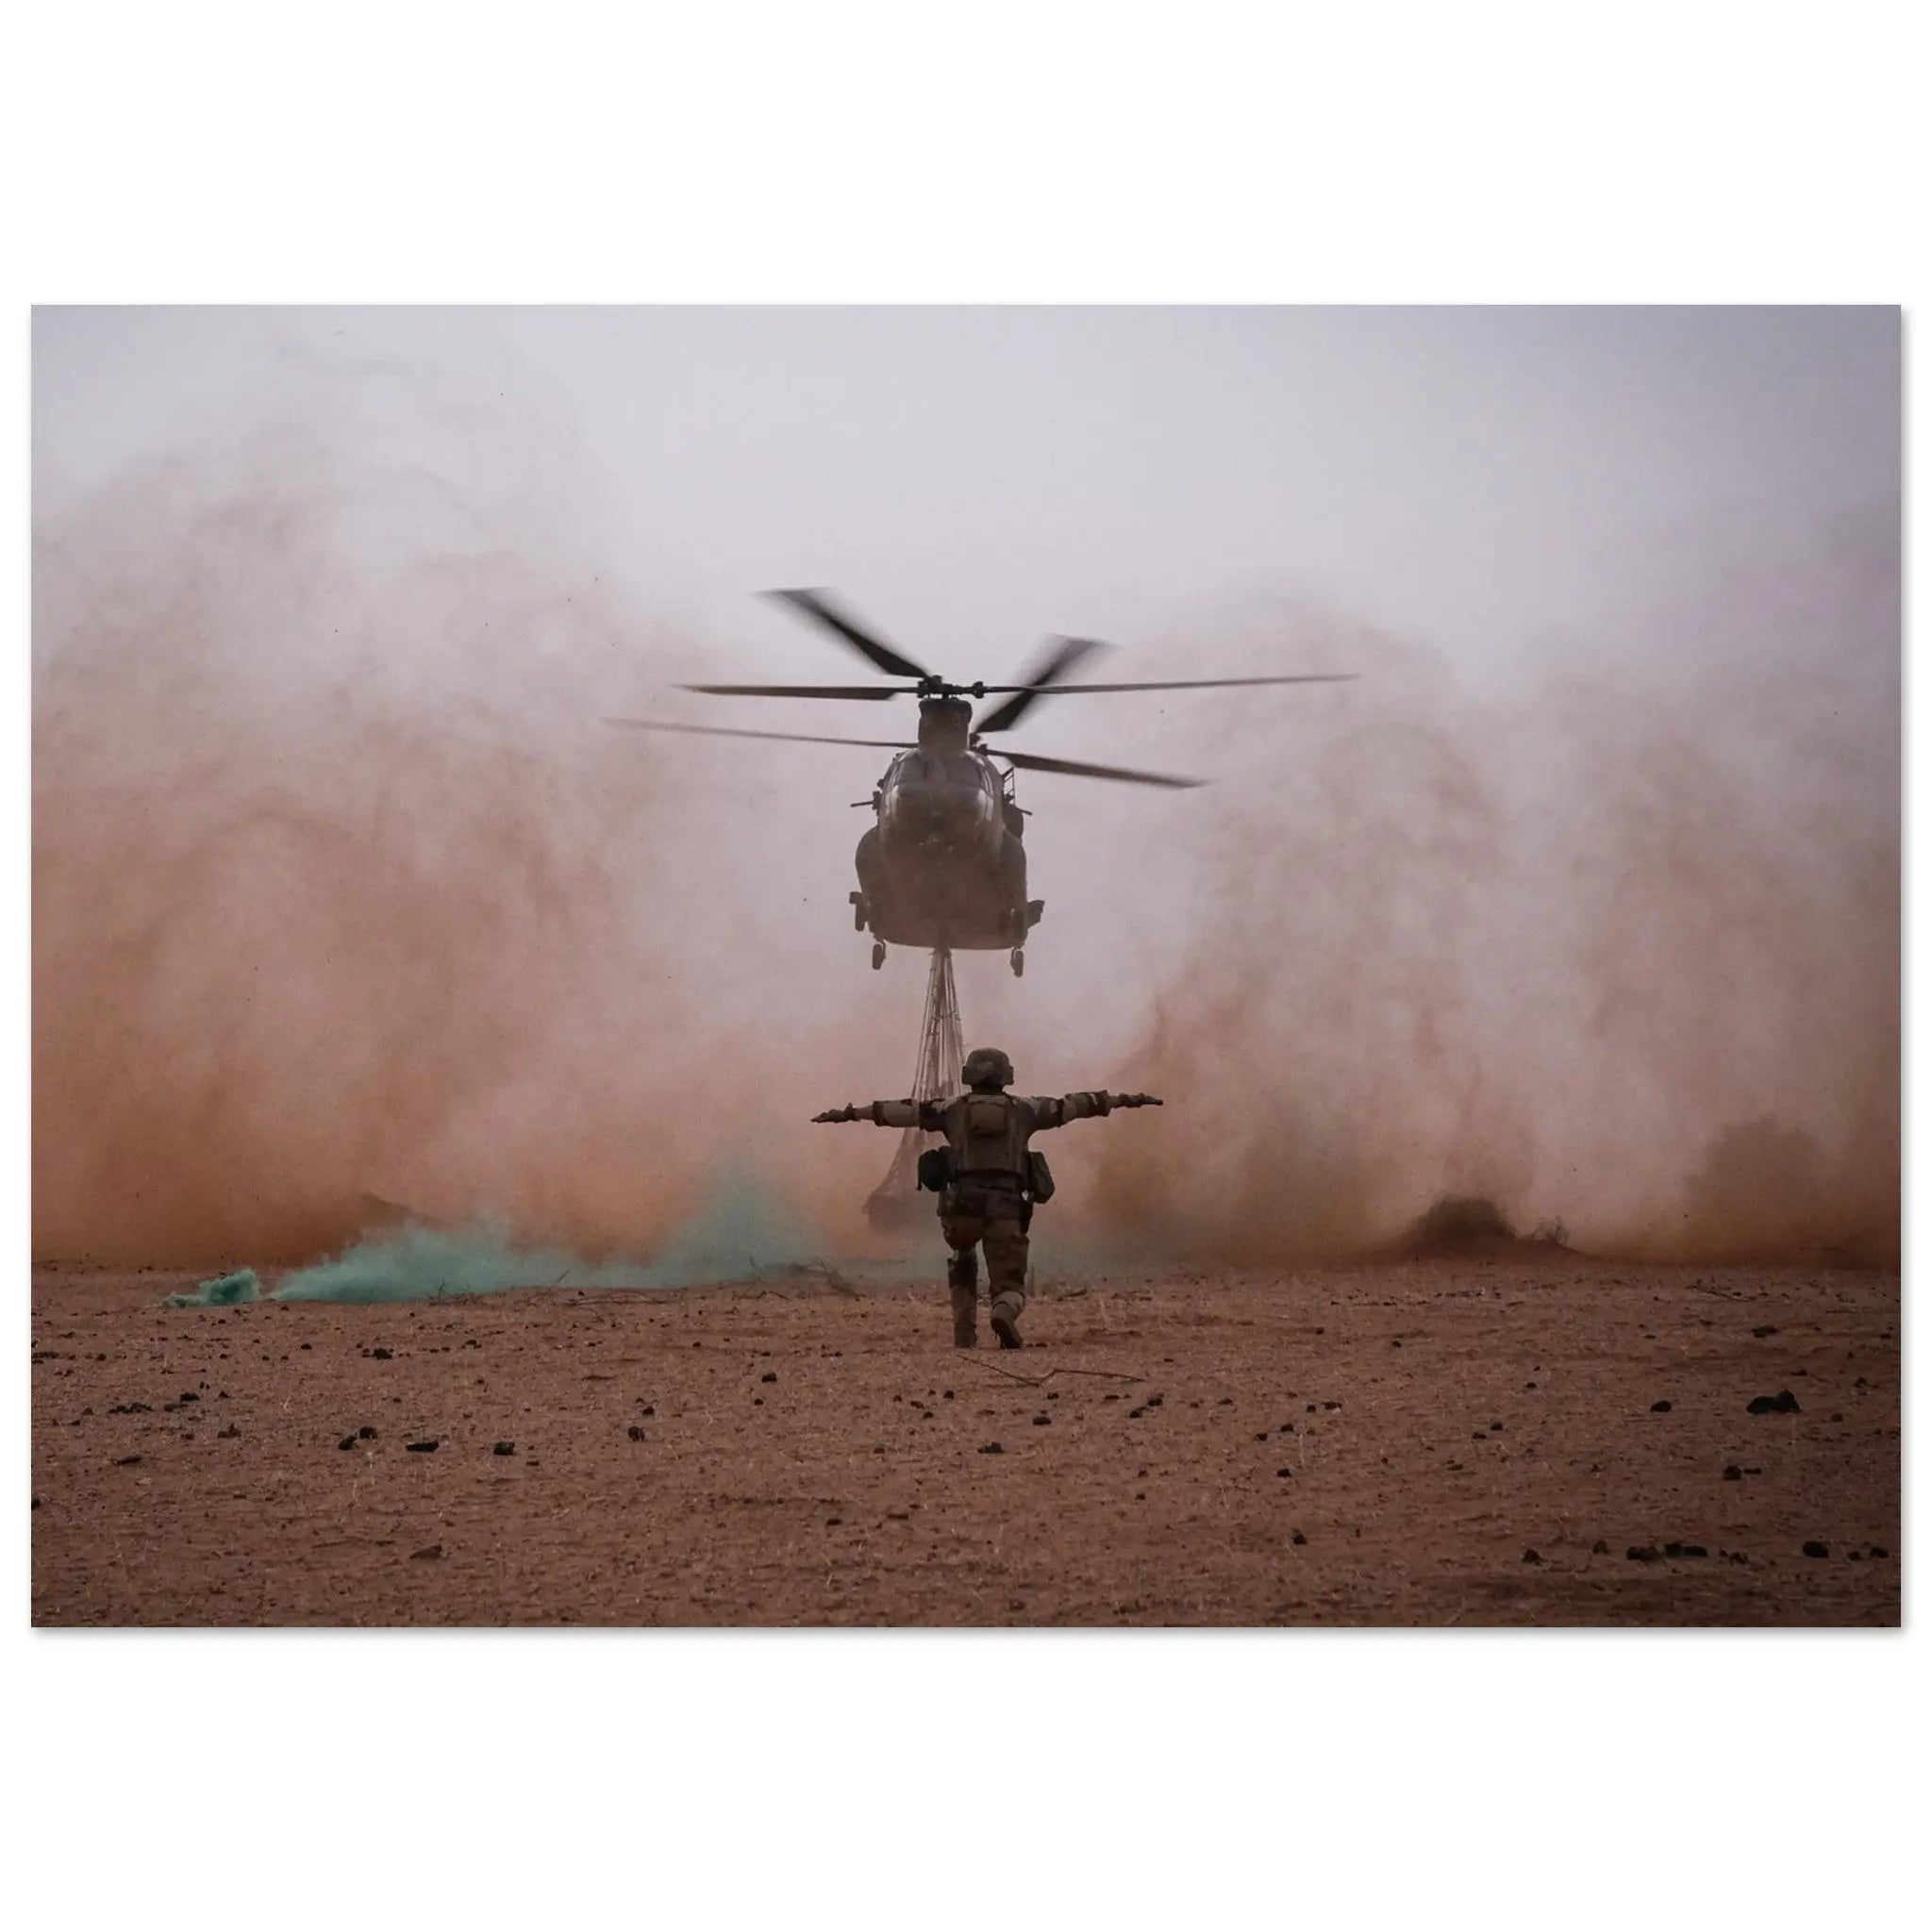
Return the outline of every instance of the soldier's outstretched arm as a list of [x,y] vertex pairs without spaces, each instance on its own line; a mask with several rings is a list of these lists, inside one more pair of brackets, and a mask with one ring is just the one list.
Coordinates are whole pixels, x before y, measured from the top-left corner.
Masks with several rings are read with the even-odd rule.
[[1062,1095],[1031,1099],[1027,1104],[1033,1115],[1034,1131],[1060,1126],[1080,1119],[1104,1117],[1116,1108],[1163,1105],[1158,1097],[1143,1093],[1117,1093],[1083,1091]]
[[846,1106],[812,1116],[815,1124],[833,1124],[863,1121],[878,1125],[900,1128],[920,1126],[937,1131],[938,1120],[927,1118],[938,1112],[934,1103],[904,1099]]

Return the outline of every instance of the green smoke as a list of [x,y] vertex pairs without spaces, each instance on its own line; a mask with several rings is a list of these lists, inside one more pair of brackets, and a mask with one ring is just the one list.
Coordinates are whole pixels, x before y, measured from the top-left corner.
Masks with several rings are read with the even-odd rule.
[[387,1303],[545,1287],[664,1289],[785,1275],[815,1265],[811,1234],[748,1174],[729,1175],[702,1211],[675,1234],[652,1262],[590,1263],[562,1248],[519,1244],[505,1226],[488,1222],[455,1230],[416,1224],[364,1239],[335,1259],[291,1274],[274,1291],[274,1299],[351,1303]]

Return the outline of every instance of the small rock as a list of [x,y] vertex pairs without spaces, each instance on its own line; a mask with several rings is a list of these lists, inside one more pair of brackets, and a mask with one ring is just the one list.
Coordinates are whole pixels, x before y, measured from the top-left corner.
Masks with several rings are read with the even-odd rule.
[[1870,1557],[1876,1559],[1885,1559],[1889,1557],[1890,1552],[1885,1546],[1872,1545],[1869,1550]]
[[1050,1414],[1042,1412],[1035,1415],[1032,1419],[1033,1425],[1038,1426],[1050,1424],[1052,1419]]
[[1805,1557],[1812,1558],[1827,1558],[1830,1551],[1824,1542],[1813,1540],[1806,1541],[1802,1546],[1802,1553]]
[[116,1466],[132,1466],[141,1463],[142,1459],[140,1454],[135,1454],[116,1459]]
[[1268,1441],[1269,1437],[1269,1432],[1264,1430],[1256,1434],[1256,1441],[1264,1442]]
[[424,1547],[411,1553],[411,1559],[424,1560],[431,1560],[440,1559],[443,1554],[443,1545],[437,1543]]
[[1527,1548],[1524,1551],[1522,1560],[1526,1563],[1539,1564],[1543,1560],[1538,1551],[1533,1548]]
[[493,1444],[492,1454],[501,1457],[507,1457],[515,1454],[515,1445],[513,1441],[500,1441]]
[[1779,1331],[1774,1324],[1764,1324],[1754,1326],[1751,1331],[1754,1338],[1762,1339],[1774,1335]]
[[955,1399],[955,1391],[951,1389],[947,1389],[942,1391],[942,1399],[949,1400]]
[[341,1438],[338,1444],[339,1450],[352,1450],[356,1445],[358,1439],[353,1432]]
[[976,1453],[983,1455],[996,1455],[1005,1453],[1002,1444],[996,1441],[981,1446]]
[[1828,1418],[1830,1422],[1837,1423],[1841,1423],[1843,1420],[1842,1412],[1832,1412]]
[[1741,1472],[1739,1466],[1734,1464],[1725,1466],[1723,1472],[1723,1479],[1726,1481],[1738,1481],[1741,1479]]
[[655,1406],[650,1404],[642,1404],[641,1412],[644,1417],[655,1417]]
[[1138,1419],[1145,1413],[1144,1407],[1138,1407],[1127,1411],[1128,1419]]
[[775,1372],[767,1372],[760,1375],[760,1382],[770,1384],[776,1382],[777,1378]]
[[1146,1398],[1145,1407],[1158,1407],[1164,1404],[1164,1394],[1155,1394]]
[[218,1439],[229,1439],[238,1438],[242,1433],[238,1425],[231,1424],[218,1431]]
[[192,1391],[184,1391],[177,1398],[178,1402],[185,1404],[199,1401],[199,1395]]
[[1276,1473],[1277,1478],[1292,1478],[1293,1473],[1291,1468],[1285,1466],[1278,1469]]
[[1501,1421],[1492,1420],[1489,1426],[1490,1432],[1501,1432],[1505,1426]]
[[392,1359],[392,1351],[386,1347],[376,1347],[371,1351],[373,1358],[380,1360]]
[[365,1424],[358,1427],[357,1434],[360,1440],[370,1441],[377,1438],[377,1430],[372,1425]]
[[842,1525],[842,1519],[838,1517],[833,1517],[825,1520],[825,1526],[830,1527]]
[[1665,1543],[1664,1554],[1669,1558],[1699,1558],[1707,1557],[1707,1549],[1704,1546],[1673,1541]]
[[1606,1541],[1599,1539],[1591,1545],[1591,1555],[1608,1555],[1608,1546]]
[[408,1443],[406,1448],[411,1453],[433,1453],[439,1446],[441,1439],[426,1439]]
[[1667,1413],[1671,1411],[1673,1406],[1669,1400],[1660,1400],[1651,1404],[1651,1413]]
[[1661,1553],[1654,1546],[1633,1546],[1626,1548],[1626,1559],[1643,1562],[1652,1562],[1659,1560]]
[[1307,1541],[1304,1533],[1297,1529],[1291,1535],[1290,1540],[1292,1545],[1305,1545]]
[[645,1439],[645,1431],[639,1424],[631,1424],[627,1430],[627,1439],[634,1442],[642,1442]]
[[1772,1413],[1794,1413],[1800,1410],[1799,1401],[1790,1390],[1786,1388],[1775,1396],[1762,1395],[1753,1398],[1747,1405],[1747,1412],[1754,1415]]

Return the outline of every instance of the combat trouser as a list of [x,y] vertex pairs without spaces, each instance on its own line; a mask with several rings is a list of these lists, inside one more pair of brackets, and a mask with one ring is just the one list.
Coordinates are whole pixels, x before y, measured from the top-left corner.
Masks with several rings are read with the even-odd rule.
[[1017,1322],[1024,1307],[1029,1240],[1026,1228],[1030,1209],[1016,1188],[967,1187],[948,1190],[940,1201],[942,1236],[953,1251],[948,1267],[956,1346],[974,1346],[976,1341],[977,1273],[975,1248],[985,1249],[994,1325],[1004,1344],[1010,1334],[1017,1342]]

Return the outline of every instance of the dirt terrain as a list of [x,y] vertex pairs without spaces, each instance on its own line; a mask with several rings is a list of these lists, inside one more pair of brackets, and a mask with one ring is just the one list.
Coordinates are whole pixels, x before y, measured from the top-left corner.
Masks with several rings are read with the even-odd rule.
[[[187,1276],[46,1271],[33,1278],[33,1618],[38,1624],[1874,1624],[1900,1621],[1899,1279],[1845,1271],[1644,1269],[1555,1255],[1301,1272],[1084,1280],[1037,1294],[1024,1353],[956,1354],[939,1283],[855,1291],[830,1281],[657,1292],[541,1290],[413,1305],[161,1309]],[[1798,1407],[1746,1412],[1789,1390]]]

